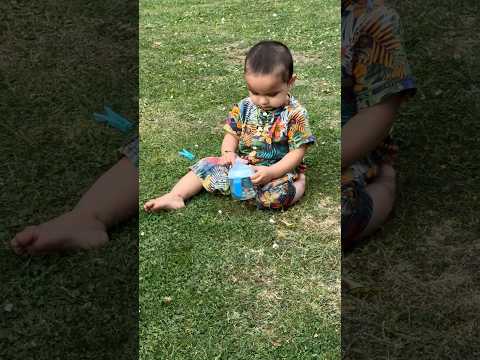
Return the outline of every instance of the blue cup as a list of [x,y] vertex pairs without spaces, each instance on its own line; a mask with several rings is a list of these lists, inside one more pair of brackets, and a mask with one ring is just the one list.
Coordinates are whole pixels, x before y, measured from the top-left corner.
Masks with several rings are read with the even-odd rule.
[[245,200],[253,198],[256,196],[256,193],[252,182],[250,178],[254,173],[252,169],[247,165],[243,163],[237,159],[234,164],[229,171],[228,176],[230,183],[230,190],[233,198],[240,200]]

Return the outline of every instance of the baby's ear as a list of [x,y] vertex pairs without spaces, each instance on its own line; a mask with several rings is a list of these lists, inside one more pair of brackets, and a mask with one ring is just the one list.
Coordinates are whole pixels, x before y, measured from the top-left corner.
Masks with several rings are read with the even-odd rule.
[[287,85],[290,87],[292,87],[297,79],[297,75],[296,74],[292,74],[292,76],[290,80],[288,81]]

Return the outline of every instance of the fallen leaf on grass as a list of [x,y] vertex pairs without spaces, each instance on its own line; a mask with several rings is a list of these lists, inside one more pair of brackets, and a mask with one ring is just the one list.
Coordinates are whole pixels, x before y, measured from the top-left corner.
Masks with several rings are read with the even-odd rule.
[[281,222],[288,227],[290,227],[294,225],[290,223],[285,220],[282,219]]
[[280,346],[281,346],[281,342],[279,341],[274,340],[271,342],[274,347],[276,348]]

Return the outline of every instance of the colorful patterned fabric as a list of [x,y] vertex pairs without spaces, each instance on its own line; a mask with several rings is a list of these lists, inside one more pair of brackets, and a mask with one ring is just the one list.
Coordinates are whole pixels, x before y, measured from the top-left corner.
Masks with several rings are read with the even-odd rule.
[[[239,138],[239,156],[248,160],[251,165],[259,165],[270,166],[281,160],[289,151],[296,149],[303,145],[312,144],[315,142],[315,138],[311,132],[308,121],[308,114],[304,107],[291,95],[290,100],[288,105],[266,112],[257,107],[249,98],[245,98],[232,108],[226,121],[224,129]],[[296,172],[301,172],[305,168],[303,163]]]
[[[413,94],[415,90],[415,83],[402,45],[400,24],[398,14],[393,10],[385,7],[382,0],[342,0],[342,26],[341,58],[342,64],[341,125],[344,126],[359,110],[376,105],[397,94],[408,95]],[[362,205],[366,201],[359,201],[355,199],[364,199],[368,194],[363,194],[365,186],[375,177],[382,162],[390,160],[397,153],[397,147],[389,135],[378,147],[362,159],[342,171],[342,241],[345,234],[355,235],[353,231],[348,231],[349,226],[355,227],[357,233],[362,231],[368,222],[364,220],[368,217],[371,209]],[[353,219],[359,218],[359,211],[366,212],[360,227]]]
[[342,186],[342,219],[341,226],[342,248],[347,249],[351,247],[358,236],[367,226],[371,218],[373,211],[373,202],[369,194],[365,191],[365,187],[354,184],[350,184],[349,186]]
[[[293,182],[297,179],[298,175],[292,174],[288,174],[280,178],[259,187],[255,187],[256,195],[254,201],[259,209],[285,209],[289,207],[295,196],[296,191]],[[220,165],[221,157],[207,157],[199,161],[190,168],[201,180],[204,188],[209,192],[213,193],[217,192],[224,195],[230,195],[230,186],[228,178],[228,173],[230,166]]]
[[120,155],[127,157],[138,169],[139,163],[139,140],[138,135],[136,135],[124,146],[123,146],[118,150]]

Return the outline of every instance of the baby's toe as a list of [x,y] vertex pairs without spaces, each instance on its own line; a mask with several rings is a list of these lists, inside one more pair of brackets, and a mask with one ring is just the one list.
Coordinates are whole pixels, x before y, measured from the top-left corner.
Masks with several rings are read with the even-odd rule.
[[38,230],[38,226],[28,226],[23,230],[15,235],[15,236],[12,240],[12,244],[14,244],[17,246],[24,247],[30,245],[34,240],[37,235]]

